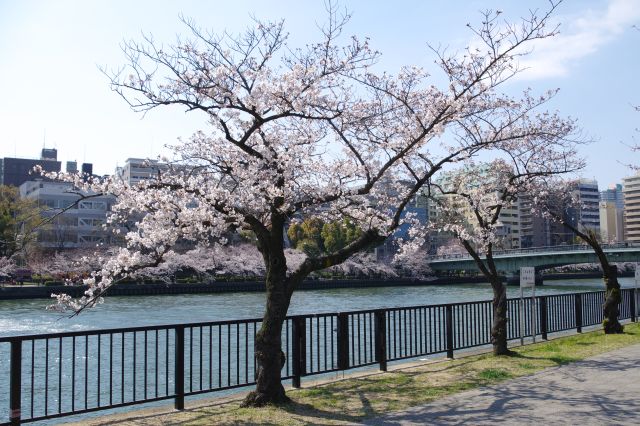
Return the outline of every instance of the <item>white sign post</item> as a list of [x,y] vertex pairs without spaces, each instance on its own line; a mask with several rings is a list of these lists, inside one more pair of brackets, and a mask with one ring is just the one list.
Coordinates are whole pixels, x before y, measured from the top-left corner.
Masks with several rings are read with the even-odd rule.
[[535,342],[535,267],[521,267],[520,270],[520,313],[521,345],[524,345],[525,326],[524,313],[524,293],[523,289],[528,287],[532,288],[531,305],[531,313],[530,317],[531,321],[531,327],[533,342]]

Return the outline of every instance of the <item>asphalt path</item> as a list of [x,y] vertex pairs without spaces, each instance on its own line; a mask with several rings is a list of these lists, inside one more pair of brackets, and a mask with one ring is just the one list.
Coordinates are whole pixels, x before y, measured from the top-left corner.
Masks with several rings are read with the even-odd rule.
[[534,425],[640,425],[640,345],[634,345],[582,361],[546,370],[536,374],[504,382],[498,385],[473,390],[447,397],[426,405],[367,421],[365,425],[458,425]]

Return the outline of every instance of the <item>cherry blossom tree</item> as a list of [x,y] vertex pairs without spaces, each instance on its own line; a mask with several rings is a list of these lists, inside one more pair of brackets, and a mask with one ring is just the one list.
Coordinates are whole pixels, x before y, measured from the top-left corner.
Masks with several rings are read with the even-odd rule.
[[79,283],[94,270],[100,266],[95,263],[90,262],[88,257],[85,257],[86,252],[82,252],[77,250],[63,250],[47,255],[45,259],[45,263],[44,267],[39,265],[39,269],[43,269],[49,274],[55,278],[64,280],[66,284]]
[[402,249],[395,255],[392,261],[392,266],[397,269],[402,277],[411,277],[423,280],[435,279],[434,273],[427,263],[428,254],[424,248],[420,247],[410,247],[401,245]]
[[5,279],[11,276],[11,275],[15,269],[16,266],[14,261],[10,258],[6,257],[2,256],[4,257],[0,257],[0,279]]
[[[460,169],[450,173],[443,179],[441,184],[434,184],[435,191],[430,195],[437,204],[437,215],[431,226],[437,230],[453,234],[475,261],[478,268],[490,284],[493,292],[493,322],[491,332],[491,339],[494,355],[506,355],[510,353],[507,346],[507,299],[506,288],[496,267],[493,255],[495,248],[510,248],[512,236],[508,225],[504,223],[506,209],[518,209],[517,201],[519,197],[530,192],[534,182],[541,177],[576,171],[585,165],[573,149],[576,145],[564,144],[560,145],[523,141],[522,145],[530,148],[521,150],[520,154],[512,156],[509,160],[497,159],[487,163],[476,163],[469,161]],[[512,213],[508,212],[508,219],[512,218]]]
[[465,254],[467,253],[463,246],[457,238],[449,238],[437,247],[437,256],[453,256]]
[[[122,69],[110,75],[112,87],[136,111],[146,113],[158,107],[175,105],[202,114],[209,128],[173,145],[172,167],[133,187],[113,179],[99,180],[57,175],[88,191],[112,193],[119,197],[109,221],[112,225],[132,217],[139,218],[125,236],[126,244],[86,282],[91,286],[79,301],[58,294],[58,304],[78,312],[99,302],[102,294],[118,279],[141,267],[158,266],[178,241],[222,241],[231,230],[249,230],[254,234],[265,272],[266,308],[255,342],[257,388],[244,401],[248,406],[287,402],[280,373],[285,361],[281,346],[281,332],[293,292],[310,273],[343,263],[355,254],[381,243],[404,223],[413,223],[411,216],[402,214],[407,205],[441,168],[486,150],[515,153],[523,141],[562,141],[573,131],[574,123],[555,114],[539,111],[554,92],[535,97],[528,91],[518,98],[500,94],[497,88],[518,72],[517,59],[531,41],[552,36],[556,31],[546,24],[557,3],[551,3],[548,11],[529,16],[517,24],[501,23],[500,12],[486,12],[480,25],[473,30],[479,43],[459,54],[435,49],[436,61],[448,82],[442,89],[435,86],[424,69],[406,66],[396,75],[375,72],[373,66],[379,57],[366,40],[341,36],[348,18],[331,7],[319,42],[298,49],[289,45],[283,23],[257,23],[239,36],[205,32],[190,21],[184,21],[193,36],[172,46],[160,46],[150,37],[123,46],[129,63]],[[287,256],[283,237],[290,218],[314,216],[326,223],[350,221],[362,231],[354,241],[329,254]],[[471,130],[483,137],[474,139],[454,137]]]
[[571,220],[566,213],[571,208],[581,209],[581,202],[576,190],[577,182],[572,180],[550,179],[545,179],[538,182],[532,192],[536,194],[533,200],[533,207],[536,212],[562,225],[591,247],[594,251],[602,269],[603,279],[605,286],[605,301],[603,305],[603,329],[606,334],[617,334],[623,332],[623,326],[619,321],[619,306],[622,300],[618,278],[618,272],[617,265],[610,263],[600,243],[598,234],[594,229],[586,227],[579,219]]
[[64,280],[69,284],[82,284],[83,279],[90,276],[91,272],[101,269],[101,263],[106,257],[110,257],[113,249],[104,247],[100,247],[88,252],[86,249],[70,249],[57,251],[53,251],[40,249],[29,252],[25,259],[27,266],[33,274],[42,277],[48,276],[57,280]]
[[179,271],[190,271],[196,274],[201,278],[213,278],[217,275],[252,276],[264,276],[264,266],[260,254],[255,246],[247,244],[221,246],[217,245],[207,246],[199,245],[187,250],[170,250],[163,254],[162,262],[157,265],[136,269],[130,275],[131,279],[150,279],[169,282]]
[[328,269],[332,272],[352,276],[363,276],[368,277],[377,276],[390,278],[399,276],[398,274],[391,265],[378,261],[374,253],[358,253],[341,263],[333,266]]

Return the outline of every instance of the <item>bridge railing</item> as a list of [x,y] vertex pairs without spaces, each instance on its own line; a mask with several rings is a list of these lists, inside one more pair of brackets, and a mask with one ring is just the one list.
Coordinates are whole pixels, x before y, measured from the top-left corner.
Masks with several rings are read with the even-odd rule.
[[[254,340],[261,325],[261,319],[241,320],[99,330],[50,334],[0,337],[0,424],[16,424],[172,399],[177,409],[183,409],[185,397],[212,392],[219,392],[255,384]],[[492,301],[471,302],[291,316],[286,318],[281,336],[285,362],[281,376],[299,388],[302,377],[378,364],[385,371],[389,362],[441,353],[453,358],[455,351],[491,344]],[[520,339],[524,324],[524,336],[540,335],[544,338],[553,333],[601,324],[603,316],[604,291],[544,296],[534,299],[508,299],[508,340]],[[619,318],[635,320],[638,297],[633,289],[623,289]]]
[[[504,256],[509,255],[545,253],[554,252],[590,251],[594,250],[589,245],[583,244],[577,245],[565,245],[527,248],[513,249],[497,250],[493,252],[493,256]],[[471,258],[470,254],[466,253],[459,253],[427,256],[427,260],[444,260],[467,259]],[[630,243],[601,244],[603,250],[630,249],[640,249],[640,243]]]

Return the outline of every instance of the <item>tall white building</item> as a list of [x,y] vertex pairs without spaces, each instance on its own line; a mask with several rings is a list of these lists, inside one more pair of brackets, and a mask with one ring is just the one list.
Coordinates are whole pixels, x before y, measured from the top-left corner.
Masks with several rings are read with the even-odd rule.
[[623,179],[624,209],[624,218],[625,240],[631,242],[636,242],[640,241],[640,174],[636,174],[635,176],[628,177]]
[[624,196],[623,189],[621,184],[609,185],[609,188],[600,192],[600,215],[601,237],[603,242],[608,243],[621,242],[625,240],[624,229]]
[[600,234],[603,243],[614,243],[624,241],[623,210],[617,207],[615,201],[600,201]]

